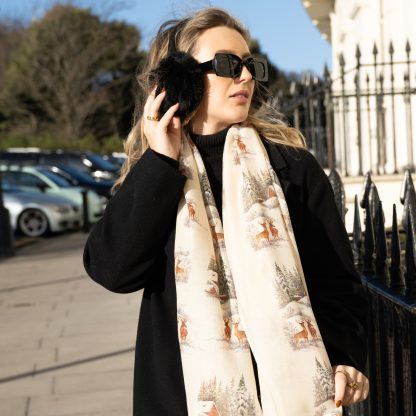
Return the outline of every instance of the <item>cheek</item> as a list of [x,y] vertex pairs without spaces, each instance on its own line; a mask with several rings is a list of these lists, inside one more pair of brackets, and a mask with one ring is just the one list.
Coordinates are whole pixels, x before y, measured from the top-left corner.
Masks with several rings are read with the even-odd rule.
[[230,83],[231,79],[216,76],[215,74],[208,74],[204,82],[204,100],[207,106],[213,109],[218,108],[217,106],[220,104],[224,104],[227,100],[231,90],[230,87]]

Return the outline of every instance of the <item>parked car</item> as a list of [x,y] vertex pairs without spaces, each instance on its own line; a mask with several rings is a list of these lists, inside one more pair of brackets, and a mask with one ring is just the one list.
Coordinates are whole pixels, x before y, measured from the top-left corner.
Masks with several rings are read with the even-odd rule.
[[19,232],[30,237],[39,237],[51,232],[60,232],[79,227],[81,224],[81,213],[78,206],[73,204],[65,198],[51,195],[47,195],[37,192],[27,192],[13,186],[3,179],[3,187],[2,185],[4,205],[8,210],[10,215],[11,227],[15,232]]
[[99,195],[104,196],[109,200],[111,196],[111,191],[114,181],[97,181],[93,179],[90,175],[71,166],[67,165],[58,165],[50,166],[46,165],[44,166],[39,166],[44,170],[48,170],[63,178],[69,182],[74,186],[81,186],[90,189],[94,191]]
[[99,155],[88,151],[84,152],[78,151],[52,151],[35,148],[11,148],[4,151],[0,151],[0,163],[8,165],[24,164],[27,165],[47,165],[64,164],[76,168],[89,174],[98,180],[115,180],[118,175],[119,167],[105,160]]
[[[79,187],[73,186],[66,180],[50,171],[35,167],[7,166],[2,165],[0,168],[3,177],[6,181],[22,190],[33,191],[46,194],[64,197],[70,200],[73,204],[77,205],[82,213],[83,207],[82,194],[83,188]],[[101,217],[106,203],[106,198],[100,196],[93,191],[87,189],[87,198],[89,210],[89,223],[95,223]]]
[[[92,176],[98,179],[109,180],[115,180],[118,176],[120,167],[106,160],[98,154],[90,152],[83,153],[79,153],[80,157],[82,157],[84,164],[90,168],[92,172]],[[75,151],[71,155],[76,155]]]
[[126,154],[123,152],[113,152],[109,155],[103,155],[103,159],[104,159],[116,166],[120,168],[123,165],[127,158]]

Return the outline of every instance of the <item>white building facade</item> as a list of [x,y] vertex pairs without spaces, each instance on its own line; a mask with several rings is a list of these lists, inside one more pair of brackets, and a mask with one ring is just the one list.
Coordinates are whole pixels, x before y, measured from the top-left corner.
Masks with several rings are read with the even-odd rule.
[[[416,152],[416,0],[302,0],[302,4],[323,37],[332,44],[332,89],[334,97],[334,132],[335,166],[345,175],[361,175],[368,171],[378,174],[402,172],[405,167],[414,167]],[[344,66],[340,64],[340,54],[343,54]],[[357,62],[357,45],[361,56]],[[374,55],[374,45],[378,51]]]

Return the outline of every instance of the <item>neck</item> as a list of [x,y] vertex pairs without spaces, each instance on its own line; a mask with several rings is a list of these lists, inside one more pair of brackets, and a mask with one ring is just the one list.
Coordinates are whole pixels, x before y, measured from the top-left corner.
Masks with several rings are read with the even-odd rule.
[[225,129],[231,125],[230,123],[222,122],[213,123],[209,123],[205,121],[200,122],[196,121],[193,121],[189,123],[189,130],[195,135],[210,135],[215,134]]
[[228,125],[227,127],[215,133],[211,134],[197,134],[190,132],[190,136],[194,143],[198,148],[201,154],[208,152],[217,152],[222,155],[224,146],[225,140],[230,127]]

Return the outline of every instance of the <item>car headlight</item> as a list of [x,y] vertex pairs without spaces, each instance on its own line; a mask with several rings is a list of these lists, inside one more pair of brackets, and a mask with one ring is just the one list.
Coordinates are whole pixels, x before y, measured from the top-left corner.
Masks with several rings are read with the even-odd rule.
[[49,208],[54,211],[59,213],[64,214],[68,213],[72,210],[71,209],[69,206],[61,205],[49,205]]
[[105,171],[100,171],[98,170],[94,172],[93,173],[94,178],[98,179],[109,180],[113,180],[115,176],[113,173]]

